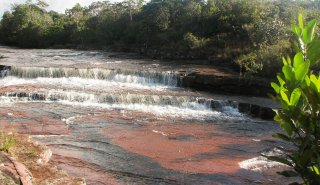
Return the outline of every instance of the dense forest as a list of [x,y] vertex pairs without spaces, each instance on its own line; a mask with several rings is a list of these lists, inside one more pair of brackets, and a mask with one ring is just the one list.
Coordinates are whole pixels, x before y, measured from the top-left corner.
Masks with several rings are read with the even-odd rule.
[[296,19],[299,11],[309,20],[320,16],[320,0],[206,0],[153,0],[146,2],[142,0],[128,0],[118,3],[111,3],[107,1],[93,3],[87,7],[83,7],[79,4],[61,14],[54,11],[46,11],[48,6],[45,1],[39,0],[35,2],[28,0],[25,4],[15,4],[10,12],[5,12],[0,23],[0,40],[1,44],[30,48],[46,48],[50,47],[61,48],[86,48],[136,52],[155,58],[170,59],[205,59],[216,65],[222,65],[235,66],[242,71],[248,73],[258,72],[263,76],[275,76],[272,72],[276,72],[280,66],[280,56],[292,54],[290,39],[290,26]]

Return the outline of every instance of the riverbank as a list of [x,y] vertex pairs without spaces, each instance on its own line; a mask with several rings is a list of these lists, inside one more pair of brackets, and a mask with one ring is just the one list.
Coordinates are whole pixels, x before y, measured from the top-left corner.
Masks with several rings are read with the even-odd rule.
[[0,184],[11,185],[17,185],[21,184],[25,185],[40,184],[59,184],[82,185],[86,185],[85,180],[71,177],[65,172],[59,169],[54,165],[50,163],[52,152],[49,148],[43,145],[38,142],[32,140],[30,136],[21,134],[13,133],[4,133],[0,133],[0,138],[1,146],[6,146],[5,148],[6,152],[1,150],[0,155]]

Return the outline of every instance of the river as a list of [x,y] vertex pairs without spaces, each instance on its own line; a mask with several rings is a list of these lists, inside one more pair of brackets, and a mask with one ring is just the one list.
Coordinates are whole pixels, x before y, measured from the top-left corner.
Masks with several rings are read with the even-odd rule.
[[28,134],[32,135],[33,139],[45,144],[54,152],[51,162],[75,177],[85,178],[87,183],[95,185],[104,184],[282,184],[288,181],[274,173],[285,167],[260,157],[260,153],[271,153],[284,144],[272,138],[272,134],[281,130],[276,122],[264,120],[239,112],[238,107],[239,102],[253,103],[271,107],[276,106],[268,99],[200,92],[181,87],[181,71],[187,73],[192,70],[201,68],[209,70],[215,70],[208,66],[189,63],[140,59],[134,55],[93,51],[65,50],[27,50],[2,47],[0,53],[3,57],[0,61],[0,65],[4,66],[0,73],[0,128],[4,130]]

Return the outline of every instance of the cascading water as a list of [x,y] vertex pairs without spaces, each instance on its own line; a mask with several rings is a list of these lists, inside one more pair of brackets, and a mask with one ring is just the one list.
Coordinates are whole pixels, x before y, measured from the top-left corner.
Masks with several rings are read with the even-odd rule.
[[[209,99],[192,96],[178,95],[170,95],[170,89],[178,87],[179,77],[173,72],[137,71],[126,71],[118,70],[96,69],[56,68],[32,67],[11,67],[11,70],[5,70],[2,81],[4,86],[12,85],[33,84],[53,85],[61,87],[67,84],[70,90],[54,90],[48,89],[41,93],[37,92],[9,92],[1,93],[3,101],[18,102],[34,101],[53,102],[58,102],[66,104],[89,106],[112,109],[124,109],[155,113],[161,115],[165,114],[173,116],[179,116],[189,114],[189,118],[196,116],[209,119],[225,118],[221,113],[225,112],[227,115],[242,116],[236,110],[235,105],[224,101],[216,101]],[[119,85],[131,88],[142,89],[165,88],[167,92],[162,95],[154,94],[145,94],[153,91],[141,92],[142,94],[131,93],[130,91],[114,91],[107,93],[103,92],[103,88],[117,88]],[[99,86],[102,93],[97,94],[87,86],[91,84],[95,84]],[[74,91],[75,86],[83,92]],[[136,87],[131,85],[136,83]],[[66,83],[58,84],[57,83],[65,82]]]
[[156,63],[152,61],[116,60],[106,59],[109,53],[68,50],[27,50],[1,49],[6,51],[7,63],[0,61],[0,129],[14,128],[14,132],[31,134],[35,139],[48,145],[53,151],[52,163],[77,177],[86,178],[88,184],[132,184],[251,184],[256,181],[269,183],[277,177],[272,175],[248,171],[242,171],[253,166],[263,170],[268,162],[264,159],[254,160],[259,154],[274,147],[275,143],[269,136],[280,128],[272,122],[257,120],[240,113],[239,114],[237,100],[229,101],[227,97],[191,91],[180,87],[180,74],[167,63]]
[[8,75],[17,77],[22,78],[37,78],[41,77],[48,78],[64,78],[77,77],[87,79],[104,80],[113,82],[126,83],[134,83],[146,85],[151,85],[156,84],[174,87],[178,86],[179,78],[175,73],[171,72],[142,71],[123,71],[119,69],[118,70],[98,69],[87,69],[65,68],[53,68],[31,67],[12,67],[11,70],[3,74],[3,76],[8,76]]
[[5,65],[1,71],[0,69],[0,78],[3,78],[9,75],[10,71],[10,68],[6,66]]

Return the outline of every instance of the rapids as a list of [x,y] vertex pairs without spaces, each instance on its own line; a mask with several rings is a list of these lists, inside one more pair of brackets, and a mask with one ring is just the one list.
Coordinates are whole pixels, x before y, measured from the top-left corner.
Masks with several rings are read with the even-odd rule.
[[281,131],[275,122],[264,120],[239,112],[238,108],[239,102],[253,103],[273,107],[271,101],[260,98],[212,94],[194,91],[181,87],[182,81],[180,71],[187,71],[198,66],[192,64],[174,65],[163,61],[123,58],[113,58],[113,53],[67,50],[25,50],[0,48],[5,58],[0,60],[0,65],[6,66],[0,72],[0,129],[29,134],[35,139],[49,146],[53,152],[51,163],[79,178],[85,178],[88,184],[275,184],[287,181],[274,172],[286,167],[271,162],[260,156],[260,152],[273,152],[275,147],[284,144],[271,138],[272,133]]

